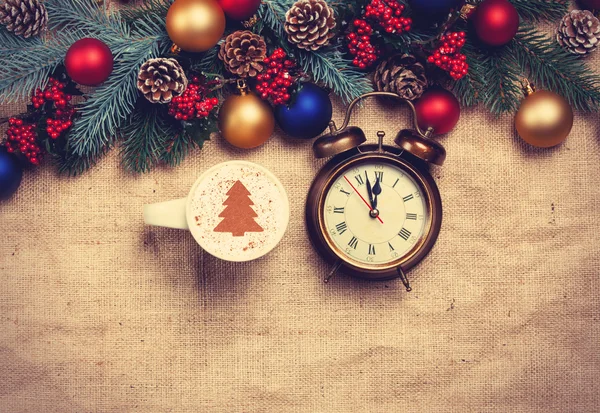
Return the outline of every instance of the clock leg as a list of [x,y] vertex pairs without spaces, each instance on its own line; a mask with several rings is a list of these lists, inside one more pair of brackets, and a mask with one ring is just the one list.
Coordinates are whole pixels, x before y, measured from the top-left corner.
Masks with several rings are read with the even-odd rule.
[[329,272],[327,276],[324,280],[325,283],[329,283],[330,280],[334,277],[341,266],[343,262],[338,260],[332,268],[330,272]]
[[400,266],[397,268],[398,275],[405,287],[407,292],[408,292],[412,291],[412,287],[411,287],[408,279],[405,273]]

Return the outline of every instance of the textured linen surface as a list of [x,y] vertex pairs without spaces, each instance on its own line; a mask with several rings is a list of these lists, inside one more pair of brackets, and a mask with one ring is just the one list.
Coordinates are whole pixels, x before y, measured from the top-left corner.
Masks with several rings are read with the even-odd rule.
[[[429,257],[409,274],[415,290],[407,294],[400,282],[372,283],[339,276],[326,286],[322,281],[329,268],[310,246],[304,224],[304,203],[310,182],[323,163],[313,159],[309,143],[284,140],[279,132],[263,147],[251,151],[233,150],[218,138],[174,169],[161,168],[140,177],[123,172],[116,149],[81,178],[58,177],[50,165],[26,174],[20,190],[10,201],[0,204],[0,412],[332,412],[600,412],[600,294],[599,290],[600,150],[598,115],[577,116],[574,129],[566,144],[551,150],[533,150],[515,136],[511,115],[495,120],[482,109],[465,110],[458,128],[442,140],[449,152],[446,166],[432,170],[441,190],[445,215],[439,241]],[[267,257],[244,265],[224,262],[203,253],[188,232],[144,226],[142,205],[185,196],[195,179],[208,167],[230,159],[244,159],[262,164],[278,176],[290,194],[291,224],[281,244]],[[399,129],[409,125],[407,109],[373,101],[358,110],[351,123],[363,126],[374,143],[376,130],[386,130],[388,144]],[[3,115],[20,111],[21,106],[2,107]],[[339,121],[344,107],[337,103],[334,117]]]

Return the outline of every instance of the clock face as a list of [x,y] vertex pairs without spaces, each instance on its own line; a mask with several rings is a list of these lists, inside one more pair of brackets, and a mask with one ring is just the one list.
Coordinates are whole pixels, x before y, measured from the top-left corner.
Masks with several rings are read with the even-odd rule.
[[428,208],[427,195],[412,174],[400,164],[382,160],[371,159],[355,163],[336,173],[325,192],[321,215],[323,229],[329,242],[335,246],[334,251],[343,259],[362,267],[379,267],[393,264],[401,260],[419,247],[426,236],[430,212]]

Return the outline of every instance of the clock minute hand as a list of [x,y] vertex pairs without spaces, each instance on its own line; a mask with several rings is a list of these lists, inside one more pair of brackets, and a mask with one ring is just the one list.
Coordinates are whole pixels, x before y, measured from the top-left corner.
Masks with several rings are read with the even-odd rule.
[[368,175],[367,171],[365,171],[366,184],[369,200],[371,205],[371,209],[377,208],[376,207],[376,203],[373,197],[373,192],[372,188]]

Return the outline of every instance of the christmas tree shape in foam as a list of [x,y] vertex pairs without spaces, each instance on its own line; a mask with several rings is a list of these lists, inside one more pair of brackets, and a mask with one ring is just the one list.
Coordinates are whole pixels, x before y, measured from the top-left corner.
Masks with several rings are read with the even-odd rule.
[[244,236],[246,232],[264,232],[263,228],[253,219],[258,216],[251,206],[254,204],[250,198],[250,193],[242,183],[238,180],[226,194],[228,197],[223,204],[226,208],[221,213],[218,217],[224,218],[218,226],[214,230],[214,232],[232,233],[233,237],[239,237]]

